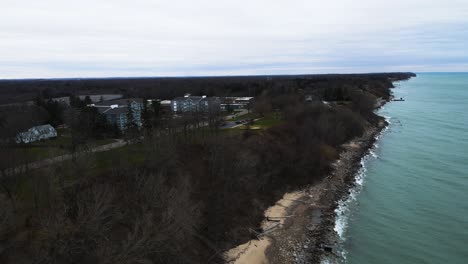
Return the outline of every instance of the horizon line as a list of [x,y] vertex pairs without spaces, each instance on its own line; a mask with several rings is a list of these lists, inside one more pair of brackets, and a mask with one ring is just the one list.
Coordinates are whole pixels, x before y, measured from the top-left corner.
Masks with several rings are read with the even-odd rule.
[[0,78],[0,81],[20,81],[61,80],[85,80],[108,79],[146,79],[181,78],[215,78],[238,77],[272,77],[291,76],[289,77],[298,76],[314,76],[337,75],[354,75],[377,74],[402,73],[413,73],[417,74],[424,73],[468,73],[468,72],[422,72],[400,71],[383,71],[381,72],[367,72],[345,73],[315,73],[293,74],[256,74],[248,75],[250,74],[242,75],[191,75],[169,76],[120,76],[110,77],[112,76],[104,77],[54,77],[16,78]]

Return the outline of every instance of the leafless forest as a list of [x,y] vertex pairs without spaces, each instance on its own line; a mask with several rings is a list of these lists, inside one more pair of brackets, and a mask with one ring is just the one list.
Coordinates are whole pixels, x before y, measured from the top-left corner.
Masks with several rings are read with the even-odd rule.
[[[145,263],[222,263],[222,252],[251,238],[250,229],[258,229],[263,217],[263,211],[289,190],[314,183],[326,176],[341,150],[340,145],[363,133],[366,127],[374,126],[382,119],[373,112],[379,100],[389,100],[393,81],[409,79],[411,73],[385,73],[360,75],[330,75],[182,78],[0,81],[0,103],[10,105],[0,107],[0,171],[0,263]],[[36,100],[38,94],[45,98],[86,94],[119,93],[129,97],[169,99],[186,93],[224,96],[252,96],[256,99],[251,111],[261,116],[271,115],[282,121],[266,129],[248,129],[229,131],[219,129],[219,116],[209,116],[205,126],[200,126],[200,117],[192,116],[176,120],[155,116],[151,117],[142,130],[126,135],[125,141],[134,142],[123,148],[103,153],[90,152],[78,155],[76,146],[64,149],[74,157],[70,160],[38,169],[7,173],[13,164],[21,164],[24,158],[21,149],[13,148],[7,139],[25,128],[51,120],[67,124],[71,129],[71,136],[76,144],[99,134],[100,128],[86,120],[92,119],[92,113],[63,111],[55,117],[53,106],[42,104],[12,104]]]

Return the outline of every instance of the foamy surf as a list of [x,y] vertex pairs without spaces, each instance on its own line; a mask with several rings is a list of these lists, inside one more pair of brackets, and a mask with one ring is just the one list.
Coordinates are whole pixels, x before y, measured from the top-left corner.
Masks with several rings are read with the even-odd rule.
[[[334,230],[338,237],[338,242],[337,251],[338,259],[323,259],[320,264],[342,263],[346,263],[347,257],[347,252],[344,248],[343,245],[346,240],[346,233],[348,225],[349,219],[351,216],[351,209],[352,205],[357,203],[357,198],[363,187],[365,179],[366,173],[366,164],[369,160],[379,158],[375,151],[378,147],[378,141],[384,133],[388,130],[389,126],[386,126],[379,134],[375,136],[375,142],[372,147],[364,157],[360,160],[361,167],[357,173],[355,177],[354,186],[350,191],[349,195],[344,199],[338,202],[338,206],[335,210],[335,221]],[[385,120],[391,125],[390,117],[385,116]]]
[[[351,211],[345,233],[346,241],[343,245],[347,252],[346,263],[353,264],[396,263],[467,263],[468,226],[467,217],[468,184],[466,172],[468,168],[468,140],[467,136],[468,122],[461,122],[468,119],[467,103],[468,97],[468,73],[441,73],[439,74],[423,74],[403,85],[404,89],[396,89],[395,98],[405,97],[406,101],[386,104],[386,108],[377,113],[381,116],[391,116],[391,124],[383,137],[378,140],[379,149],[375,151],[380,157],[366,164],[365,186],[358,196],[357,204],[349,206]],[[333,238],[337,240],[337,233]],[[335,221],[333,218],[332,229]]]

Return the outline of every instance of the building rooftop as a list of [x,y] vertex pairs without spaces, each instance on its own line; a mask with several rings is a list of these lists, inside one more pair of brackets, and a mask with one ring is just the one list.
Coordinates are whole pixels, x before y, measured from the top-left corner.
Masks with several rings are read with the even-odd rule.
[[122,105],[118,107],[109,107],[103,106],[97,107],[98,112],[104,114],[120,114],[125,113],[128,111],[128,107],[126,105]]
[[203,100],[211,100],[218,99],[218,97],[207,97],[206,95],[200,96],[194,96],[188,95],[190,96],[185,95],[184,97],[177,97],[172,100],[175,101],[182,100],[186,100],[190,99],[194,101],[198,101],[199,102]]
[[110,100],[93,104],[92,104],[88,106],[96,107],[99,113],[106,114],[119,114],[126,113],[128,110],[128,103],[131,102],[135,102],[143,104],[143,99],[139,98],[126,98],[122,99]]
[[111,100],[95,103],[94,106],[98,107],[115,105],[119,106],[124,105],[126,106],[128,103],[134,101],[138,103],[143,103],[143,99],[139,98],[126,98],[122,99],[119,99]]
[[54,127],[53,128],[50,124],[46,124],[46,125],[35,126],[31,128],[24,132],[18,133],[16,141],[18,143],[22,142],[27,143],[36,141],[42,139],[44,139],[57,136],[57,133]]

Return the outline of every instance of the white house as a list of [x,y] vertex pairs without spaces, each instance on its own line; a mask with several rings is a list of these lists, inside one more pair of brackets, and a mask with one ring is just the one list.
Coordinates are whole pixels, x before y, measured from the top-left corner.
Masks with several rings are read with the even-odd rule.
[[16,137],[16,142],[19,143],[29,143],[41,140],[46,139],[57,137],[57,132],[54,127],[53,127],[49,124],[45,125],[37,126],[31,128],[24,132],[19,133]]

